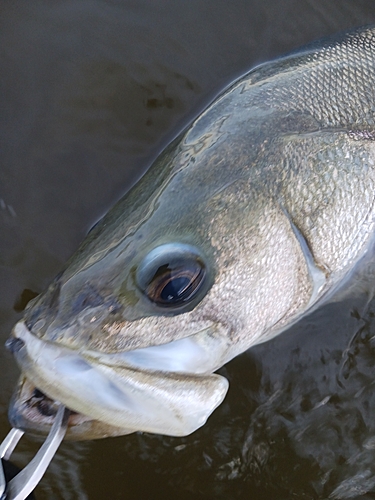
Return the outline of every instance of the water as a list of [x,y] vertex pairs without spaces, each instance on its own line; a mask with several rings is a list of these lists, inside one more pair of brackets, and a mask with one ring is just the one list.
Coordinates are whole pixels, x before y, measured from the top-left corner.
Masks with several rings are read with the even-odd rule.
[[[41,292],[90,228],[107,209],[142,174],[159,151],[225,86],[251,67],[319,37],[356,26],[375,22],[372,0],[181,0],[147,1],[53,0],[39,1],[3,0],[0,6],[0,140],[1,158],[0,181],[0,340],[2,346],[18,318],[21,293],[26,289]],[[94,442],[64,443],[37,491],[37,499],[127,499],[260,499],[375,498],[375,399],[372,392],[375,357],[374,331],[373,270],[370,264],[366,269],[367,279],[357,278],[346,293],[270,343],[256,347],[222,369],[232,384],[227,398],[203,429],[186,438],[168,438],[141,434]],[[11,356],[1,347],[0,435],[4,437],[9,429],[6,410],[18,373]],[[39,444],[27,439],[13,457],[19,465],[26,464]]]

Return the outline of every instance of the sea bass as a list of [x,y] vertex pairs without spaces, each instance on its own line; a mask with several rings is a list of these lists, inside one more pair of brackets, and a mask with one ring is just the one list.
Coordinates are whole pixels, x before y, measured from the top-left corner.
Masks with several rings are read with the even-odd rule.
[[177,436],[187,435],[201,426],[225,397],[229,382],[214,371],[255,344],[271,339],[322,302],[342,283],[373,244],[375,210],[375,28],[365,28],[308,46],[278,60],[256,67],[226,90],[162,153],[139,183],[96,225],[48,289],[28,305],[23,320],[16,325],[8,343],[22,371],[22,381],[12,403],[9,416],[13,424],[24,429],[42,429],[51,423],[55,399],[72,409],[70,436],[76,439],[99,437],[142,431]]

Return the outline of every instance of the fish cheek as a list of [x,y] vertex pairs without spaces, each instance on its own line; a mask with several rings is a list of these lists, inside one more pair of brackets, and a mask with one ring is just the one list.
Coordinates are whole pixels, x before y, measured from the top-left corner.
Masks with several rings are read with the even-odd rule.
[[[210,228],[211,239],[217,250],[217,266],[219,270],[216,282],[209,294],[206,310],[213,320],[225,325],[230,334],[230,341],[236,345],[233,352],[237,354],[255,344],[268,339],[279,323],[287,323],[291,317],[306,306],[311,296],[311,287],[309,274],[301,248],[292,230],[288,219],[276,203],[261,204],[259,198],[256,204],[243,208],[242,215],[235,218],[232,210],[230,222],[225,211],[217,215],[215,221]],[[231,229],[230,233],[225,230],[226,226]]]

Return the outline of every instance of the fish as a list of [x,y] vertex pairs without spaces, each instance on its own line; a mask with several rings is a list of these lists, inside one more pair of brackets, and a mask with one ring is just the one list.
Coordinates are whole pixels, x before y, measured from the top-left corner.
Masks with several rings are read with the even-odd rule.
[[370,26],[315,42],[278,59],[259,65],[230,85],[160,154],[146,174],[95,226],[46,291],[30,302],[21,321],[16,324],[7,345],[21,369],[21,378],[10,405],[10,423],[27,431],[44,432],[52,423],[58,401],[72,410],[68,439],[94,439],[139,431],[182,437],[200,428],[225,398],[229,381],[216,371],[229,361],[258,343],[269,341],[328,300],[338,288],[344,286],[358,264],[372,250],[375,218],[375,28]]

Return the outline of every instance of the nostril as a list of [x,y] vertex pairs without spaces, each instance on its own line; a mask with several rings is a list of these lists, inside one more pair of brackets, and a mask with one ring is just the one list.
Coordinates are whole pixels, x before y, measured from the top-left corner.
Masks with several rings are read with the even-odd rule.
[[87,284],[82,289],[77,295],[74,299],[72,303],[72,313],[77,314],[87,308],[91,308],[100,306],[104,303],[104,299],[92,286]]
[[25,344],[24,341],[19,338],[14,337],[10,337],[5,343],[5,345],[6,349],[10,351],[13,355],[14,354],[20,351],[22,347],[24,347]]

